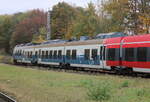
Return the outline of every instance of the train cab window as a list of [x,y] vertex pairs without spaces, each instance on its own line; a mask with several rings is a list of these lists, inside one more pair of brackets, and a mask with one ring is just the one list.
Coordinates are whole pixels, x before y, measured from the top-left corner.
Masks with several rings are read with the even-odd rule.
[[90,49],[85,49],[84,52],[84,58],[85,60],[89,60],[90,58]]
[[77,57],[77,55],[76,50],[72,50],[72,58],[74,61]]
[[67,50],[66,53],[67,60],[68,59],[72,58],[71,57],[71,50]]
[[57,51],[55,49],[53,56],[54,59],[57,59]]
[[125,61],[134,61],[134,48],[125,48]]
[[98,56],[98,54],[96,53],[98,53],[97,49],[92,49],[92,56],[93,60],[97,60]]
[[115,61],[116,52],[115,48],[109,48],[107,51],[107,60],[114,61]]
[[52,49],[49,53],[49,58],[52,59],[52,54],[53,56],[52,52],[53,53]]
[[138,48],[137,49],[137,61],[147,61],[147,55],[148,49],[145,47],[140,47]]
[[48,51],[46,51],[45,58],[48,59]]
[[58,58],[61,59],[62,57],[62,51],[60,49],[58,52]]

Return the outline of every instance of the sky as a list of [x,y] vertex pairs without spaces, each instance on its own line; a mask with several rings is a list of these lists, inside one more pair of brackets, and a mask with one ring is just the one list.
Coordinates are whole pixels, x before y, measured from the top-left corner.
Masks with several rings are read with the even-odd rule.
[[59,2],[62,2],[63,1],[73,5],[85,7],[87,6],[87,2],[88,3],[91,1],[94,3],[98,0],[0,0],[0,14],[11,14],[19,12],[29,11],[28,10],[40,8],[40,9],[47,10],[49,7],[50,9]]

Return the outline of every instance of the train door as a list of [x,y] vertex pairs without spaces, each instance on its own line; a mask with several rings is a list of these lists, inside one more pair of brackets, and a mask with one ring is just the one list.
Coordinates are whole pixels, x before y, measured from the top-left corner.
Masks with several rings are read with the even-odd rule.
[[103,61],[103,46],[100,46],[99,58],[100,62],[100,68],[104,69],[102,68],[104,68]]
[[102,45],[104,46],[101,46],[101,58],[102,68],[105,69],[111,69],[108,65],[107,67],[106,60],[106,53],[107,49],[106,51],[106,46]]

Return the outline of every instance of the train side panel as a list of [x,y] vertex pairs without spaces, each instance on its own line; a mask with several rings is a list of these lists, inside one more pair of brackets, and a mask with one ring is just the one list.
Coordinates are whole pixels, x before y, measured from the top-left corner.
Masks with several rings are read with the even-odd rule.
[[38,54],[38,62],[36,63],[40,64],[53,65],[59,65],[64,63],[64,47],[63,46],[61,47],[49,47],[45,48],[47,47],[41,48],[36,48],[36,50]]
[[104,67],[104,53],[101,52],[103,52],[102,47],[103,49],[103,44],[94,44],[92,45],[86,45],[70,46],[66,46],[65,49],[66,56],[65,59],[65,63],[70,64],[70,66],[79,67],[92,68],[107,69],[111,69],[107,67]]
[[133,71],[138,72],[150,73],[150,35],[141,35],[139,36],[130,36],[123,39],[123,54],[122,65],[129,68],[133,68]]
[[119,67],[122,66],[121,59],[122,55],[121,50],[121,43],[122,37],[117,37],[119,38],[114,38],[106,39],[104,42],[104,43],[106,46],[106,62],[107,66],[115,67]]

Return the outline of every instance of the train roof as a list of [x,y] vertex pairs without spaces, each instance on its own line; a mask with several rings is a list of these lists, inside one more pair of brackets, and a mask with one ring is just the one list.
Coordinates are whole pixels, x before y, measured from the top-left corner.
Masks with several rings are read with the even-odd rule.
[[[76,40],[68,41],[70,40],[63,40],[59,39],[46,41],[47,42],[40,43],[36,44],[38,43],[31,43],[16,45],[16,47],[20,47],[23,48],[21,47],[28,48],[39,47],[43,47],[58,46],[71,46],[82,45],[86,45],[91,44],[89,45],[94,44],[102,44],[104,39],[115,38],[115,39],[117,38],[118,40],[118,37],[122,37],[126,36],[126,34],[121,32],[113,32],[111,33],[105,33],[101,34],[103,33],[97,35],[95,38],[96,39],[93,39],[89,40],[89,37],[85,36],[84,37],[82,36],[83,37],[79,40],[78,41]],[[108,42],[107,40],[105,43],[109,43]],[[108,41],[110,42],[114,42],[112,41]]]
[[67,42],[61,43],[57,43],[51,44],[41,45],[35,46],[33,47],[38,48],[41,47],[39,48],[44,47],[53,47],[66,46],[76,46],[80,45],[78,46],[83,45],[88,45],[101,44],[103,43],[103,40],[99,39],[92,39],[92,40],[78,41]]
[[131,36],[125,37],[123,40],[124,43],[133,42],[141,42],[150,41],[150,34],[145,34],[147,35],[143,34],[145,35],[141,35]]
[[96,35],[95,39],[105,39],[110,38],[123,37],[128,35],[122,32],[112,32],[110,33],[101,33],[97,35]]
[[104,44],[120,44],[120,43],[123,38],[124,37],[119,37],[115,38],[109,38],[104,40]]

